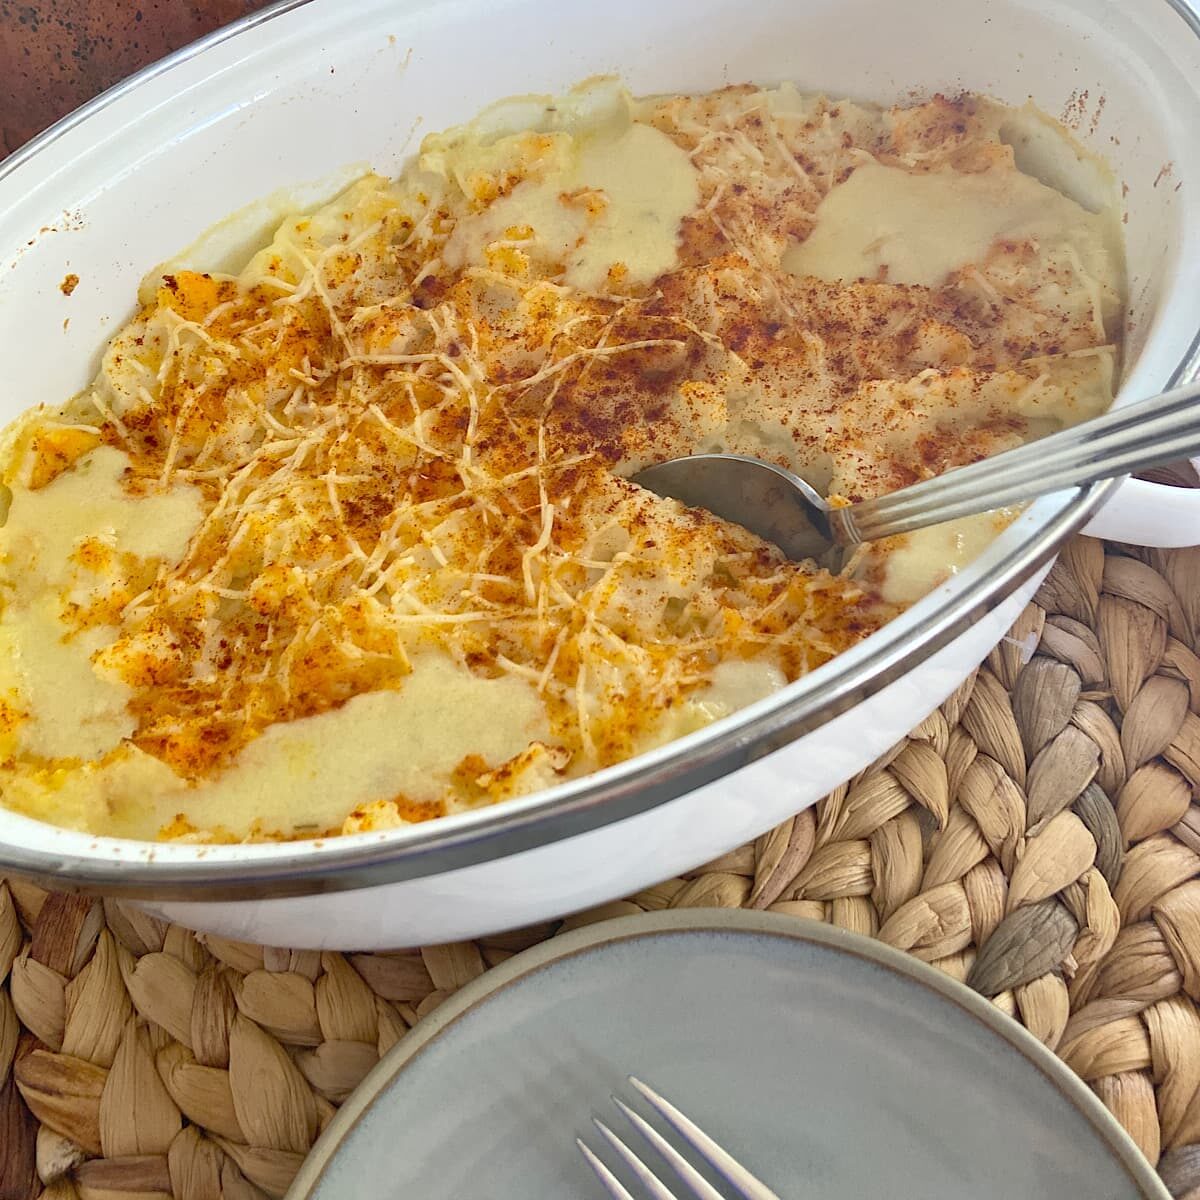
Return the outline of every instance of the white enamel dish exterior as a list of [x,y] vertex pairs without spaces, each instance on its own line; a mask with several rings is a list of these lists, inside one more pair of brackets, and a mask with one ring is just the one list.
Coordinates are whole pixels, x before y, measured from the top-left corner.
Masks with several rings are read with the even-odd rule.
[[[0,166],[0,342],[6,351],[2,420],[35,402],[57,403],[91,378],[103,342],[128,315],[139,277],[230,212],[280,188],[327,177],[350,162],[396,171],[423,133],[468,118],[493,99],[520,92],[561,90],[593,73],[618,72],[635,93],[706,89],[729,82],[793,79],[803,87],[881,101],[966,87],[1080,116],[1078,137],[1111,162],[1125,183],[1131,305],[1126,400],[1193,376],[1200,319],[1200,23],[1181,0],[967,0],[948,6],[936,0],[758,0],[751,10],[730,0],[616,0],[600,9],[581,0],[364,0],[301,0],[267,10],[119,86]],[[369,947],[453,940],[587,906],[695,865],[761,832],[863,767],[937,705],[988,652],[1024,605],[1055,548],[1113,493],[1107,488],[1038,501],[971,567],[865,643],[781,693],[712,728],[598,775],[496,808],[391,833],[285,846],[185,847],[100,839],[51,828],[0,810],[0,868],[139,897],[171,920],[271,944]],[[1127,483],[1093,531],[1175,546],[1200,541],[1200,493]],[[58,286],[68,272],[81,278],[69,299]]]
[[1135,1200],[1166,1200],[1167,1191],[1117,1122],[1082,1082],[1027,1032],[969,989],[890,947],[835,928],[772,914],[724,910],[661,913],[602,923],[541,944],[484,975],[442,1005],[392,1050],[342,1108],[301,1169],[288,1200],[332,1200],[373,1195],[419,1196],[424,1200],[526,1200],[530,1197],[597,1200],[606,1194],[584,1165],[573,1139],[583,1137],[617,1167],[589,1123],[596,1113],[624,1138],[630,1129],[609,1098],[618,1093],[646,1115],[625,1078],[634,1073],[670,1099],[781,1196],[793,1200],[1008,1200]]

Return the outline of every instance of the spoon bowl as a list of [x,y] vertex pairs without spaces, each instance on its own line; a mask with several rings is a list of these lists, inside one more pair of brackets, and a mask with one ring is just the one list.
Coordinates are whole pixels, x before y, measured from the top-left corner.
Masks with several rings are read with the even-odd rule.
[[650,466],[633,477],[634,482],[659,495],[675,499],[688,507],[704,509],[777,545],[790,560],[810,559],[824,560],[841,546],[830,519],[837,512],[819,492],[797,474],[785,468],[751,456],[723,453],[707,453],[674,459]]

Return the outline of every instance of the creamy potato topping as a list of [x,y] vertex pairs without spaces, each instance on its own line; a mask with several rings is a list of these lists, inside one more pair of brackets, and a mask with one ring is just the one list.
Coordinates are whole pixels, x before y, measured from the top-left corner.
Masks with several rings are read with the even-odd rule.
[[814,563],[794,563],[744,530],[639,489],[627,477],[652,461],[713,448],[766,456],[848,501],[884,492],[1098,413],[1110,403],[1121,320],[1121,254],[1102,173],[1041,115],[970,96],[885,108],[806,95],[789,86],[635,100],[609,79],[560,97],[508,100],[466,126],[430,137],[398,180],[366,175],[318,210],[288,219],[236,274],[167,268],[146,282],[137,316],[111,341],[95,384],[62,408],[38,407],[7,430],[2,449],[7,514],[0,538],[0,790],[10,807],[71,828],[141,838],[237,840],[380,830],[506,799],[620,761],[766,696],[854,644],[968,560],[1008,517],[1000,513],[872,547],[836,577]]

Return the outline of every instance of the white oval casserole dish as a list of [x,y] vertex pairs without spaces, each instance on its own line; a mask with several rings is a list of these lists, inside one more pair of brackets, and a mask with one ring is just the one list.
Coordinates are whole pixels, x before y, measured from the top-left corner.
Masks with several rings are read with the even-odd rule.
[[[1131,306],[1126,378],[1118,404],[1195,376],[1200,325],[1200,143],[1200,21],[1182,0],[962,0],[954,6],[931,0],[758,0],[751,9],[728,0],[614,0],[600,9],[581,0],[371,0],[348,7],[333,0],[288,0],[202,41],[100,97],[0,166],[0,337],[7,353],[2,420],[37,402],[57,403],[91,378],[101,345],[127,315],[141,275],[223,217],[258,198],[360,161],[394,173],[425,132],[467,119],[499,96],[562,90],[590,74],[617,72],[635,93],[705,90],[730,82],[794,80],[802,89],[883,101],[965,88],[1071,115],[1080,141],[1109,161],[1124,182]],[[170,920],[268,944],[365,948],[456,940],[582,908],[693,866],[757,835],[861,769],[941,702],[995,644],[1027,601],[1058,545],[1108,501],[1092,532],[1168,546],[1200,542],[1200,493],[1135,483],[1039,500],[974,564],[864,643],[769,699],[694,735],[597,775],[493,808],[391,832],[309,843],[203,847],[126,842],[56,829],[0,809],[0,869],[133,896]],[[58,286],[69,272],[81,279],[69,299]]]

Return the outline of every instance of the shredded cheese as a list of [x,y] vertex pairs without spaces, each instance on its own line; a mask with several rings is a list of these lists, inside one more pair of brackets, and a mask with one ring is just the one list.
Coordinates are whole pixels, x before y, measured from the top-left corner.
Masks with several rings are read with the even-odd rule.
[[[547,105],[540,129],[503,132],[502,120],[437,136],[397,182],[369,175],[315,214],[291,218],[237,276],[173,271],[113,343],[95,384],[59,414],[40,412],[6,441],[4,466],[14,503],[0,541],[1,639],[56,621],[79,643],[70,669],[104,681],[106,725],[77,740],[69,727],[38,743],[54,713],[27,714],[34,692],[5,675],[0,785],[9,804],[91,829],[188,838],[292,837],[381,828],[498,800],[621,760],[762,696],[833,657],[899,611],[887,588],[888,553],[864,554],[841,577],[783,556],[745,531],[648,494],[625,480],[642,464],[700,448],[730,448],[786,463],[847,498],[872,494],[1015,443],[1051,422],[1079,419],[1111,400],[1120,283],[1111,253],[1067,234],[1049,248],[980,233],[981,251],[932,284],[795,274],[787,268],[845,182],[865,164],[894,175],[1017,171],[997,132],[1005,109],[968,97],[888,110],[752,88],[634,102],[609,83],[602,103]],[[184,535],[148,547],[113,538],[101,554],[84,510],[65,550],[105,566],[35,562],[19,580],[17,545],[40,503],[96,462],[117,463],[124,502],[191,514]],[[454,705],[425,703],[433,679]],[[1075,212],[1062,196],[1055,220],[1070,224]]]

